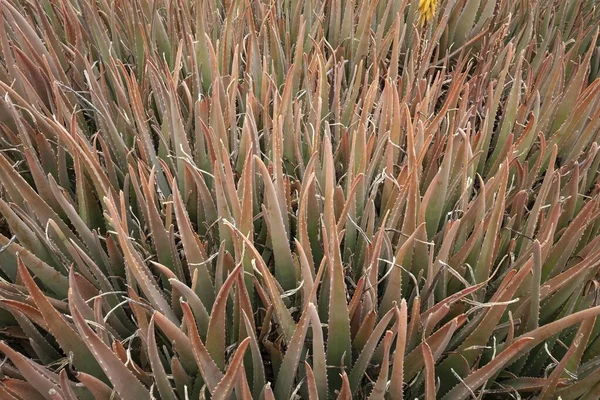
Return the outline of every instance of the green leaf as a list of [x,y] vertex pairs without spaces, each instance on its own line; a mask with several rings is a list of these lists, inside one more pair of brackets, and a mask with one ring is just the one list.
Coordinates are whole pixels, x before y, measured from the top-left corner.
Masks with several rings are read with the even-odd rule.
[[169,400],[173,400],[177,399],[169,381],[158,351],[156,341],[155,334],[154,317],[150,321],[147,340],[148,346],[148,355],[154,378],[159,392],[162,399]]
[[99,378],[105,378],[101,368],[94,358],[87,345],[74,328],[67,322],[62,314],[56,310],[56,309],[38,287],[26,268],[20,258],[18,258],[19,268],[19,276],[25,285],[29,293],[43,316],[49,331],[53,336],[66,354],[72,353],[73,361],[78,370],[88,373]]
[[284,215],[282,215],[282,206],[279,202],[276,191],[268,171],[262,160],[255,156],[255,159],[263,179],[265,190],[265,200],[264,211],[271,222],[270,227],[270,234],[275,260],[275,275],[277,280],[285,291],[296,288],[296,280],[295,267],[284,222]]
[[150,394],[137,378],[121,361],[113,352],[96,334],[88,325],[87,321],[83,318],[81,310],[88,308],[80,294],[76,285],[72,282],[69,291],[69,304],[75,325],[92,353],[113,385],[115,390],[123,400],[132,400],[142,398],[148,398]]
[[453,389],[445,395],[443,399],[452,400],[456,399],[458,400],[467,399],[476,390],[481,386],[486,384],[487,380],[496,372],[509,362],[514,359],[516,355],[535,339],[527,337],[517,340],[494,358],[492,361],[485,366],[472,373]]
[[218,367],[225,372],[226,314],[226,307],[229,294],[238,275],[242,270],[242,266],[238,265],[227,278],[216,297],[213,307],[210,314],[206,343],[206,347],[208,351]]
[[210,355],[199,336],[194,318],[191,309],[186,303],[182,303],[181,305],[184,316],[184,320],[188,328],[188,333],[191,346],[191,350],[202,375],[207,385],[210,392],[214,393],[215,389],[223,377],[223,374]]
[[58,380],[55,375],[45,368],[35,363],[18,352],[14,350],[3,341],[0,341],[0,351],[6,355],[10,359],[23,375],[36,389],[40,393],[47,399],[51,398],[48,396],[49,390],[54,390],[59,393],[62,393],[57,384]]
[[289,398],[299,365],[300,359],[304,345],[310,319],[310,310],[316,310],[313,304],[309,303],[305,309],[295,329],[294,335],[289,343],[278,374],[276,381],[275,389],[274,393],[277,398]]
[[239,345],[227,369],[226,373],[216,387],[213,393],[212,399],[219,400],[224,400],[229,399],[232,389],[241,367],[242,367],[243,357],[249,343],[250,339],[246,337]]
[[369,398],[371,400],[384,400],[385,396],[388,379],[389,363],[389,357],[390,349],[394,334],[392,331],[388,330],[384,336],[383,345],[383,352],[384,356],[383,361],[381,365],[379,375],[371,392]]
[[358,392],[357,391],[377,346],[392,319],[396,314],[396,310],[391,308],[381,319],[371,334],[368,340],[355,363],[349,376],[350,386],[353,393]]

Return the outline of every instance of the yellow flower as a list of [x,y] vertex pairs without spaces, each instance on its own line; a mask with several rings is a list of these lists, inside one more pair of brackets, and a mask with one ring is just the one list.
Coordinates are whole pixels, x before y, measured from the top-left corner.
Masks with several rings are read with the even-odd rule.
[[420,0],[418,10],[419,8],[420,20],[421,24],[424,24],[432,19],[437,7],[438,0]]

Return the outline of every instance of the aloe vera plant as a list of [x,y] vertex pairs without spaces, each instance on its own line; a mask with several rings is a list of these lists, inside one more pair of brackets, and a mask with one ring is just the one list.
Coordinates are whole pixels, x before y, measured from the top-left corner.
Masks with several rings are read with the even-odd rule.
[[303,0],[249,1],[131,0],[0,0],[0,353],[0,399],[289,399],[453,399],[484,398],[597,399],[600,395],[600,306],[597,277],[600,264],[600,73],[599,10],[594,0],[537,1],[489,0]]

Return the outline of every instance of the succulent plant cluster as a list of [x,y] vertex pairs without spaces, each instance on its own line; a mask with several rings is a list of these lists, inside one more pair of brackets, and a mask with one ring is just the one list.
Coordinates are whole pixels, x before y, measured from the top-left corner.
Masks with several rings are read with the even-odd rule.
[[600,399],[600,173],[600,74],[599,9],[594,0],[268,0],[0,0],[0,354],[0,400],[266,399],[456,399],[481,398]]

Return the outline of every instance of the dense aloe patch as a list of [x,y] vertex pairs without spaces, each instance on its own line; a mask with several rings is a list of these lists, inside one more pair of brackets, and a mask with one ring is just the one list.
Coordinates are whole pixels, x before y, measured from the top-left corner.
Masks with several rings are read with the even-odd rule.
[[594,0],[548,1],[486,0],[276,0],[272,1],[108,0],[0,0],[0,309],[0,399],[285,399],[289,398],[464,399],[471,397],[593,399],[600,398],[600,305],[597,276],[600,265],[600,73],[599,12]]

